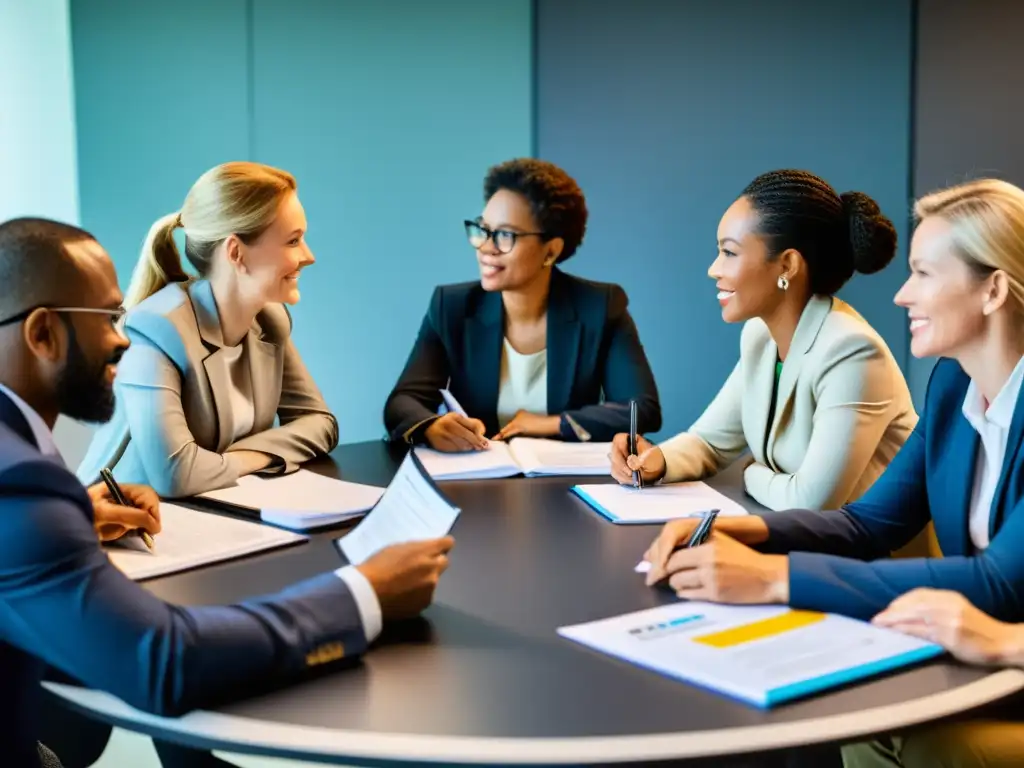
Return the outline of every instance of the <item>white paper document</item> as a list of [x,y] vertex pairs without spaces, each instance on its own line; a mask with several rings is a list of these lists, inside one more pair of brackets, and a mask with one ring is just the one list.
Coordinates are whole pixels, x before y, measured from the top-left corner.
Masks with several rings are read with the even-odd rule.
[[699,517],[709,509],[720,509],[720,516],[740,516],[749,514],[742,506],[703,482],[697,481],[648,486],[642,489],[612,483],[577,485],[571,490],[597,512],[612,522],[618,524],[654,524],[685,517]]
[[765,708],[944,654],[940,646],[847,617],[775,606],[729,606],[699,602],[679,602],[671,605],[558,629],[561,636],[634,664]]
[[335,543],[351,564],[358,565],[382,549],[395,544],[438,538],[448,534],[461,511],[447,500],[417,463],[411,451],[406,457],[392,481],[375,507],[354,529]]
[[336,524],[365,514],[378,500],[384,492],[383,488],[339,480],[302,469],[287,475],[275,477],[242,476],[234,486],[202,493],[199,497],[257,513],[263,521],[294,530],[304,530]]
[[575,442],[568,442],[546,439],[522,437],[513,439],[509,444],[510,450],[525,476],[560,475],[586,475],[609,476],[611,471],[610,455],[611,443]]
[[505,478],[522,474],[530,477],[549,475],[610,475],[610,443],[574,443],[547,439],[519,437],[508,442],[491,441],[487,450],[459,453],[444,453],[422,446],[414,449],[429,474],[437,480],[457,480]]
[[306,540],[304,536],[269,526],[161,502],[160,509],[162,531],[154,537],[154,551],[149,551],[138,537],[129,535],[121,541],[106,545],[104,549],[112,563],[133,580],[140,580],[174,573],[266,550],[289,545]]

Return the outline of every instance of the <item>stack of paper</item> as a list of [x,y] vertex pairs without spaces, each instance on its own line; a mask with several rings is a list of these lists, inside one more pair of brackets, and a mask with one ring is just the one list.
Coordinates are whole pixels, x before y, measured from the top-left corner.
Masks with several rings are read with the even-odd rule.
[[417,456],[430,475],[438,480],[460,480],[505,478],[522,474],[529,477],[549,475],[610,475],[610,443],[572,443],[546,439],[519,437],[508,442],[492,441],[486,450],[462,453],[445,453],[421,446],[415,449]]
[[379,499],[385,489],[329,478],[304,469],[288,475],[264,478],[251,475],[240,478],[236,485],[200,494],[198,498],[217,502],[228,510],[255,517],[269,523],[294,530],[306,530],[331,525],[364,515]]
[[857,620],[836,615],[772,606],[728,606],[694,601],[678,603],[598,621],[557,629],[560,635],[610,655],[672,677],[688,681],[762,707],[768,707],[941,655],[944,651],[940,646]]
[[708,509],[719,509],[722,516],[737,516],[749,514],[742,506],[704,483],[698,481],[648,486],[642,489],[615,484],[590,484],[573,486],[572,491],[597,512],[616,524],[653,524],[684,517],[699,517]]
[[140,580],[173,573],[266,550],[290,545],[307,540],[303,536],[276,528],[166,503],[160,505],[162,531],[154,537],[155,545],[153,551],[149,551],[137,536],[130,535],[105,547],[111,562],[133,580]]

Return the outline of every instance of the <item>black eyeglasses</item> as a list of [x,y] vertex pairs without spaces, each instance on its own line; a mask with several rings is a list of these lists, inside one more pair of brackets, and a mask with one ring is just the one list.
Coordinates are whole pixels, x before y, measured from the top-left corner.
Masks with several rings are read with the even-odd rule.
[[112,324],[116,327],[118,323],[126,314],[126,310],[123,306],[114,309],[100,308],[33,306],[7,319],[0,321],[0,327],[23,321],[33,312],[39,309],[45,309],[51,312],[58,313],[78,313],[101,314],[110,316]]
[[509,253],[515,246],[518,237],[533,236],[543,237],[547,234],[543,232],[519,232],[502,229],[492,230],[475,221],[465,220],[464,224],[469,243],[475,248],[482,248],[489,238],[493,243],[496,249],[501,253]]

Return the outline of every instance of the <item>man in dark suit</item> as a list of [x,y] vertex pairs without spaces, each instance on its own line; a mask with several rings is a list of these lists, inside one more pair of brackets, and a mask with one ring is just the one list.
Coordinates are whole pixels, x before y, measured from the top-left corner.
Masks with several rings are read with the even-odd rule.
[[[152,713],[174,715],[242,693],[254,683],[284,683],[304,675],[310,667],[361,654],[379,632],[383,619],[414,617],[430,603],[438,577],[446,567],[451,538],[386,548],[359,567],[346,566],[280,592],[237,605],[187,608],[165,604],[117,571],[102,552],[93,519],[98,514],[122,532],[136,527],[158,530],[158,500],[149,488],[130,488],[131,501],[142,511],[117,508],[98,491],[90,495],[61,461],[50,432],[59,413],[85,421],[103,421],[113,413],[113,380],[118,360],[128,343],[117,329],[122,297],[110,257],[88,232],[44,219],[18,219],[0,225],[0,680],[3,681],[4,717],[0,718],[0,763],[11,768],[40,765],[40,685],[46,665]],[[100,528],[108,536],[117,535],[116,528]]]

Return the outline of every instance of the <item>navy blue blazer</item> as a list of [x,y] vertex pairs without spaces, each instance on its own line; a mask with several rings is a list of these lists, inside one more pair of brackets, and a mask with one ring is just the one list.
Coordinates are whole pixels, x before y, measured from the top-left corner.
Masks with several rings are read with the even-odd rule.
[[[559,435],[566,440],[578,439],[563,415],[567,413],[598,441],[609,441],[616,433],[629,431],[629,400],[638,400],[638,431],[651,433],[661,428],[661,410],[656,384],[633,321],[627,309],[628,297],[619,285],[583,280],[554,268],[551,279],[547,321],[547,402],[549,414],[563,414]],[[408,361],[384,408],[384,424],[392,440],[419,442],[426,425],[435,416],[442,401],[439,390],[450,383],[450,391],[471,416],[485,422],[488,437],[499,432],[497,406],[504,333],[504,307],[500,292],[486,292],[477,282],[436,287]]]
[[59,460],[41,455],[26,420],[11,400],[0,392],[0,674],[4,703],[0,720],[0,764],[7,766],[38,765],[37,750],[40,683],[46,664],[89,686],[110,692],[137,708],[170,716],[239,695],[253,687],[287,682],[305,673],[309,667],[362,653],[367,645],[356,603],[342,580],[330,572],[276,594],[237,605],[185,608],[164,603],[122,574],[108,560],[94,531],[91,503],[81,483]]
[[[946,359],[938,361],[929,380],[925,410],[915,429],[886,470],[861,499],[836,512],[793,511],[764,515],[770,538],[758,549],[775,553],[789,552],[790,604],[795,607],[835,612],[867,619],[886,607],[893,599],[914,588],[925,587],[958,591],[983,611],[1003,621],[1024,622],[1024,450],[1024,389],[1016,404],[1000,480],[992,504],[989,546],[982,552],[975,551],[968,533],[969,512],[980,437],[961,412],[970,380],[956,361]],[[889,559],[889,554],[908,542],[932,520],[943,558]]]

